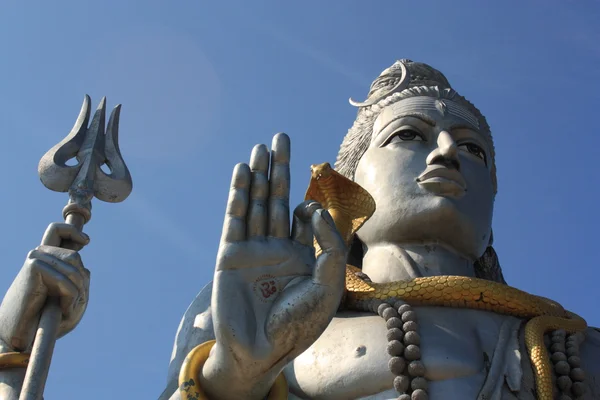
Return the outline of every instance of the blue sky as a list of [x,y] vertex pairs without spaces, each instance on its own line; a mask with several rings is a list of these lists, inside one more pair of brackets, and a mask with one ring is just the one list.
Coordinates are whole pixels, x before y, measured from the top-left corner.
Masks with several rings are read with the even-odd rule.
[[401,57],[426,62],[441,70],[456,89],[479,107],[489,120],[496,141],[499,186],[494,219],[495,246],[509,284],[555,300],[600,326],[597,245],[599,218],[598,118],[600,62],[600,5],[599,1],[461,2],[431,1],[306,1],[299,2],[193,1],[5,1],[0,2],[0,129],[3,135],[0,150],[5,236],[0,246],[4,259],[0,274],[0,292],[4,292],[21,266],[27,252],[38,244],[47,224],[60,219],[67,195],[49,192],[36,177],[39,158],[72,128],[85,92],[91,95],[94,106],[106,95],[110,107],[122,102],[121,148],[134,179],[134,191],[127,201],[118,205],[95,202],[92,219],[85,229],[93,241],[81,254],[92,275],[90,306],[80,326],[57,344],[46,393],[47,399],[72,399],[155,398],[163,391],[174,335],[183,312],[199,290],[211,279],[232,166],[247,159],[254,143],[270,143],[272,134],[285,130],[292,138],[292,204],[301,201],[309,178],[309,164],[334,161],[341,139],[354,120],[356,110],[347,103],[349,97],[362,99],[378,73]]

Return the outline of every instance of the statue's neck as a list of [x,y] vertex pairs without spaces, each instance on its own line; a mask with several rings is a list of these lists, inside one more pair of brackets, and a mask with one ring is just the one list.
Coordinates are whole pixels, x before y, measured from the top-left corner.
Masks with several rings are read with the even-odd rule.
[[397,244],[386,243],[368,246],[363,261],[362,270],[374,282],[382,283],[403,280],[409,280],[419,277],[443,275],[475,276],[473,262],[462,256],[440,245],[434,244],[429,245]]

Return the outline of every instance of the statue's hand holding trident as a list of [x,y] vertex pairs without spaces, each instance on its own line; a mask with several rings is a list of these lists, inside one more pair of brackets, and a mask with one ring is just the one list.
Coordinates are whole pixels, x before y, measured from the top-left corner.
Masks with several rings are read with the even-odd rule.
[[[295,210],[290,231],[289,199],[290,179],[290,140],[286,134],[277,134],[273,140],[271,155],[264,144],[255,146],[249,164],[237,164],[233,173],[215,271],[212,296],[212,312],[216,343],[198,375],[201,389],[210,399],[262,399],[269,391],[285,365],[312,345],[326,328],[338,309],[344,288],[346,257],[346,247],[329,213],[314,201],[304,201]],[[316,260],[313,245],[314,236],[323,251]],[[196,383],[187,381],[183,385]]]
[[[40,245],[29,253],[24,265],[6,294],[0,306],[0,340],[14,352],[0,354],[0,367],[28,366],[23,380],[22,370],[2,371],[4,383],[8,383],[8,393],[0,393],[3,398],[27,400],[41,400],[56,339],[74,329],[81,319],[86,309],[89,296],[90,272],[84,267],[78,252],[89,243],[89,237],[81,230],[91,217],[91,200],[95,197],[103,201],[121,202],[131,193],[132,183],[129,172],[122,159],[118,144],[119,105],[112,112],[105,135],[105,98],[100,104],[89,127],[90,99],[86,95],[80,114],[70,134],[45,154],[41,159],[38,170],[42,183],[51,190],[69,193],[69,202],[63,210],[64,223],[53,223],[47,228]],[[111,169],[110,174],[103,173],[101,167],[104,163]],[[77,164],[73,166],[65,164],[71,159],[77,159]],[[31,356],[23,353],[31,348]]]

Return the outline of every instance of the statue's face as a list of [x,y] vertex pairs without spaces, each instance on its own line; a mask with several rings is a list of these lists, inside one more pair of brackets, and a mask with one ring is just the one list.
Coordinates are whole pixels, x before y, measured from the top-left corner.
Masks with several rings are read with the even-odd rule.
[[493,209],[494,191],[490,170],[491,165],[489,145],[479,131],[477,119],[469,111],[452,101],[423,96],[404,99],[385,108],[378,117],[374,125],[371,144],[358,164],[355,174],[355,181],[369,191],[376,201],[376,212],[358,232],[359,238],[367,245],[386,242],[402,244],[440,243],[473,260],[481,256],[489,242]]

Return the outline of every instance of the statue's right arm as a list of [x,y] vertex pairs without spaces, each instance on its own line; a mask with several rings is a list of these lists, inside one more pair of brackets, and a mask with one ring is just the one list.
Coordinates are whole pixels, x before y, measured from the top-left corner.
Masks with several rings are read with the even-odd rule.
[[[249,165],[240,163],[234,168],[211,291],[206,287],[186,313],[178,333],[174,355],[169,371],[169,386],[161,399],[177,398],[175,382],[181,363],[187,352],[200,342],[215,338],[216,342],[197,379],[209,399],[263,399],[284,367],[317,340],[336,313],[343,293],[345,276],[346,247],[331,217],[318,203],[311,201],[302,202],[293,212],[293,223],[290,230],[289,192],[290,184],[290,143],[287,135],[279,134],[274,137],[271,152],[263,145],[258,145],[253,149]],[[313,244],[314,237],[323,251],[315,261]]]
[[[80,248],[88,244],[89,238],[74,227],[63,223],[53,223],[48,227],[42,240],[42,245],[29,252],[22,267],[6,293],[0,305],[0,354],[12,352],[26,352],[30,351],[42,309],[48,296],[59,298],[63,316],[59,329],[59,336],[63,336],[75,328],[81,319],[86,309],[89,296],[90,272],[84,267],[78,252],[59,247],[63,240],[68,239],[78,244]],[[18,400],[25,373],[24,368],[0,368],[0,400]]]

